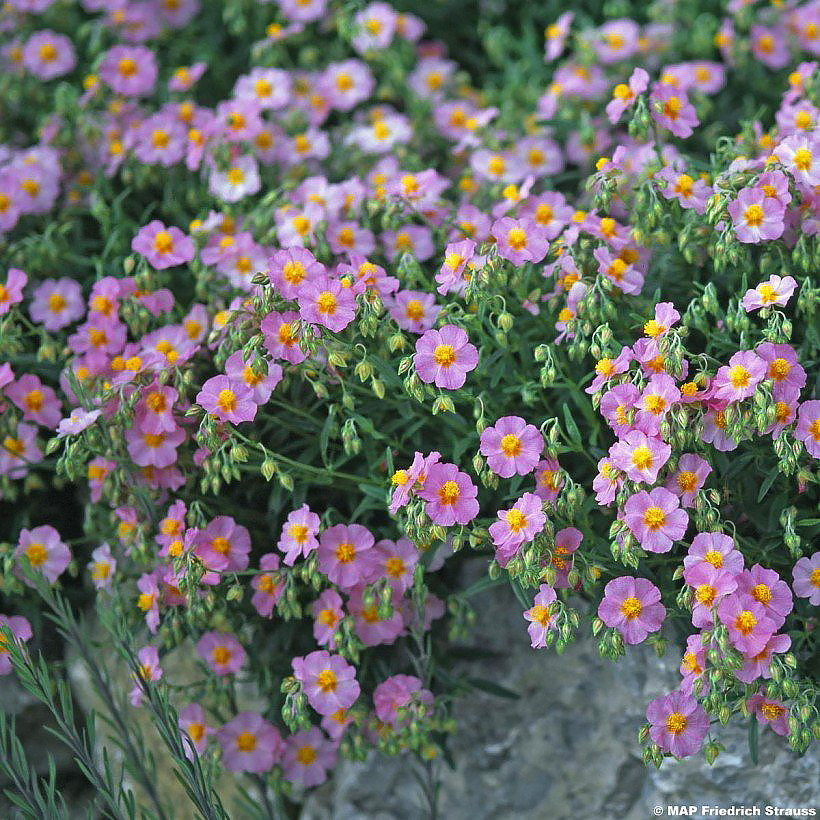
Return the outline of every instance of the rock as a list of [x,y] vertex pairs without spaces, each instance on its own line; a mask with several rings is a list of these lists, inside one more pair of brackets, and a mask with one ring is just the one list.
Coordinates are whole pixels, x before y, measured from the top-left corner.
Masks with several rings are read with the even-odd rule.
[[[476,643],[500,653],[497,659],[471,662],[463,669],[471,675],[491,679],[521,694],[519,700],[507,700],[477,692],[457,703],[454,712],[459,726],[451,741],[455,770],[439,765],[441,816],[451,820],[576,820],[586,818],[605,820],[647,820],[656,806],[699,804],[722,806],[741,805],[816,806],[820,800],[820,750],[816,745],[801,759],[769,730],[760,733],[758,767],[750,763],[746,726],[723,727],[717,735],[727,748],[711,768],[701,756],[681,762],[665,761],[660,770],[643,766],[637,736],[648,702],[677,685],[678,655],[672,646],[663,660],[647,647],[635,647],[616,664],[600,658],[595,642],[587,638],[572,644],[561,657],[551,650],[531,650],[519,604],[505,587],[487,590],[477,604]],[[342,763],[330,782],[310,796],[302,816],[311,820],[353,820],[357,818],[400,820],[426,816],[422,794],[406,760],[382,758],[374,754],[363,764]]]

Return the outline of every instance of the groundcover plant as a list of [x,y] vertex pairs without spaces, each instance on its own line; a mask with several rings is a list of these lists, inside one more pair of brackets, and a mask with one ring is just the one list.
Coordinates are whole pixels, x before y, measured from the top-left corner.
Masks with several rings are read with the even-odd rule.
[[[95,792],[96,810],[108,817],[172,817],[186,809],[207,818],[283,816],[344,759],[361,759],[373,748],[411,761],[434,814],[437,767],[448,764],[452,701],[477,687],[504,695],[499,683],[461,677],[451,660],[482,648],[474,631],[476,594],[496,585],[521,612],[522,640],[559,651],[589,632],[612,661],[642,641],[681,658],[679,687],[646,706],[646,724],[635,728],[645,761],[721,754],[721,725],[745,721],[753,760],[759,731],[773,731],[799,755],[820,735],[817,700],[820,575],[818,321],[820,246],[820,3],[660,2],[495,7],[458,20],[458,5],[419,4],[414,15],[382,2],[206,0],[7,0],[0,14],[0,555],[0,666],[43,704]],[[0,766],[20,817],[63,817],[65,800],[5,719],[0,726]],[[69,653],[84,666],[97,713],[82,717],[66,679]],[[173,794],[159,786],[158,767],[172,769],[182,786]]]

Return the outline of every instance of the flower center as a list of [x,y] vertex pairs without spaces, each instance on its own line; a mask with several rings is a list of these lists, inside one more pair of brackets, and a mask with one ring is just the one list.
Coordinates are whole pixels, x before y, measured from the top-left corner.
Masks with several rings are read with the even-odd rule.
[[317,300],[317,309],[320,314],[331,315],[335,314],[337,302],[334,294],[329,291],[323,291],[319,296]]
[[705,583],[698,586],[695,591],[695,597],[699,603],[706,606],[710,606],[713,604],[716,594],[715,588],[708,584]]
[[222,412],[225,413],[233,412],[236,407],[236,397],[233,391],[228,388],[224,388],[219,393],[217,399],[217,405]]
[[226,537],[218,536],[212,539],[211,546],[212,550],[222,555],[228,555],[230,551],[230,542]]
[[644,514],[644,525],[651,531],[656,531],[663,527],[666,519],[665,514],[661,508],[656,506],[652,506],[647,509]]
[[684,731],[687,725],[687,720],[683,715],[677,712],[673,712],[667,717],[666,724],[667,730],[671,733],[677,735]]
[[641,613],[643,608],[641,602],[635,597],[630,596],[624,599],[619,610],[626,618],[631,619],[637,618]]
[[544,627],[549,626],[552,616],[547,607],[540,605],[535,605],[529,612],[531,619]]
[[337,546],[335,554],[339,563],[344,564],[352,563],[355,558],[356,552],[354,545],[347,543],[342,543]]
[[744,219],[749,227],[757,227],[761,225],[763,221],[764,212],[761,206],[754,203],[744,210]]
[[289,534],[292,539],[299,544],[303,544],[306,542],[308,533],[308,527],[301,525],[291,525],[289,529]]
[[188,735],[195,744],[200,742],[204,735],[205,727],[202,723],[192,723],[188,725],[187,730]]
[[749,386],[750,380],[750,372],[742,365],[734,365],[729,372],[729,378],[731,383],[734,388],[745,388]]
[[242,731],[236,738],[236,745],[238,750],[246,753],[253,752],[256,747],[257,739],[255,734],[247,731]]
[[781,381],[787,377],[792,367],[790,363],[785,358],[775,358],[770,364],[768,377],[777,381]]
[[745,610],[738,614],[735,620],[735,627],[738,632],[745,636],[751,633],[754,628],[757,624],[757,620],[752,612]]
[[799,149],[794,155],[793,161],[797,170],[804,172],[809,170],[811,166],[813,157],[811,152],[806,149]]
[[690,493],[695,490],[697,479],[695,474],[690,471],[681,471],[677,474],[676,479],[680,490],[685,493]]
[[385,565],[386,574],[393,578],[399,578],[405,573],[405,565],[401,558],[397,556],[392,556],[387,561]]
[[319,674],[316,680],[316,683],[320,690],[325,694],[335,692],[337,685],[337,678],[331,669],[324,669]]
[[25,553],[32,567],[39,567],[43,565],[47,558],[47,552],[43,544],[39,543],[32,543],[26,548]]
[[655,415],[661,415],[666,408],[666,403],[665,399],[658,395],[650,395],[645,398],[644,404],[647,411]]
[[417,321],[423,318],[424,314],[424,309],[422,304],[419,300],[413,299],[408,301],[405,307],[405,313],[406,317],[412,320]]
[[521,441],[515,434],[509,433],[502,437],[500,443],[500,447],[503,453],[508,457],[514,457],[519,455],[521,451]]
[[442,367],[449,367],[455,362],[456,356],[454,348],[452,346],[444,344],[439,344],[435,349],[433,353],[433,357],[436,364]]
[[137,73],[137,65],[135,60],[129,57],[124,57],[119,60],[117,67],[118,73],[124,77],[131,77]]
[[663,108],[663,112],[665,116],[673,121],[677,119],[683,106],[681,100],[676,96],[670,96],[668,100],[665,101]]
[[650,468],[653,463],[653,458],[650,450],[646,445],[641,445],[633,451],[631,459],[632,463],[637,469],[642,470]]
[[297,750],[296,759],[301,765],[311,765],[316,759],[316,753],[313,747],[309,746],[302,746]]
[[526,232],[521,228],[516,227],[511,229],[508,234],[508,243],[514,250],[519,251],[523,249],[526,246],[527,238]]
[[820,588],[820,568],[818,569],[814,569],[811,574],[809,580],[811,585],[815,587]]
[[610,358],[605,357],[598,361],[595,368],[596,372],[600,375],[606,377],[611,376],[614,370],[614,366]]
[[212,658],[215,664],[220,665],[224,665],[228,663],[231,657],[231,651],[225,647],[215,647],[212,652]]
[[760,707],[761,713],[766,720],[771,722],[781,717],[784,713],[784,708],[778,704],[764,700]]
[[458,484],[454,481],[446,481],[439,489],[438,493],[441,505],[450,505],[456,502],[460,495],[460,490]]
[[526,517],[520,510],[512,509],[506,512],[506,520],[511,532],[518,534],[526,525],[527,521]]
[[767,604],[770,602],[772,595],[770,587],[762,582],[753,587],[752,592],[752,596],[759,602],[763,604]]

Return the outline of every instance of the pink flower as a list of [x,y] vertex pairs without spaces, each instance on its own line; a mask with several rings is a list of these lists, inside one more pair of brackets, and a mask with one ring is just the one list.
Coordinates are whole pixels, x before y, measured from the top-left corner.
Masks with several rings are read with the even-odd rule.
[[434,294],[417,291],[406,290],[397,292],[391,303],[388,303],[390,314],[400,328],[413,333],[422,334],[430,329],[441,309],[436,303]]
[[23,298],[23,291],[28,281],[28,277],[26,273],[19,269],[15,268],[9,268],[7,274],[6,283],[0,283],[0,316],[8,313],[12,305],[20,303]]
[[216,516],[210,521],[206,528],[200,531],[195,538],[195,553],[208,570],[216,572],[237,572],[248,568],[251,545],[249,532],[244,526],[237,524],[232,516]]
[[797,181],[807,186],[813,187],[820,184],[820,155],[816,135],[809,136],[796,134],[786,138],[775,149],[773,153],[794,176]]
[[193,759],[194,755],[201,755],[207,747],[209,738],[215,734],[215,730],[207,725],[204,709],[197,703],[190,703],[178,712],[178,725],[182,736],[186,754],[189,759]]
[[119,45],[110,49],[104,54],[99,71],[100,79],[115,92],[127,96],[138,96],[149,93],[157,82],[157,66],[154,52],[147,47]]
[[365,590],[363,586],[358,586],[350,591],[350,597],[348,603],[348,610],[354,619],[356,633],[364,646],[376,646],[382,644],[392,644],[404,630],[404,620],[401,609],[395,608],[380,614],[378,600],[371,600],[365,596]]
[[538,463],[543,446],[543,439],[538,429],[519,416],[506,416],[499,419],[494,426],[486,428],[482,433],[480,439],[480,451],[487,459],[489,467],[498,475],[504,478],[508,478],[516,474],[525,475],[533,471]]
[[650,735],[655,743],[663,750],[678,758],[688,757],[696,753],[701,747],[704,738],[709,730],[710,720],[702,706],[690,695],[677,691],[652,701],[647,707],[646,716],[650,724]]
[[75,408],[69,417],[61,419],[58,425],[57,430],[58,438],[62,438],[68,435],[76,435],[83,431],[92,425],[101,414],[101,410],[87,411],[81,408]]
[[621,255],[615,255],[607,246],[600,246],[592,253],[598,264],[598,272],[607,278],[626,294],[636,295],[641,292],[645,276],[633,265],[623,259]]
[[553,588],[546,584],[541,583],[539,591],[534,598],[533,607],[523,613],[524,618],[529,622],[528,631],[533,649],[546,647],[546,637],[549,631],[556,626],[552,621],[553,616],[550,610],[550,606],[556,599],[556,594]]
[[769,679],[771,675],[770,668],[773,654],[787,652],[791,645],[791,640],[787,634],[776,634],[771,637],[761,651],[754,655],[744,657],[741,668],[734,670],[735,677],[742,682],[749,684],[760,678]]
[[783,581],[775,570],[763,568],[760,564],[755,564],[748,570],[743,571],[737,575],[739,591],[749,595],[763,606],[767,616],[775,623],[778,628],[784,624],[787,615],[793,610],[793,600],[791,591],[787,583]]
[[159,681],[163,676],[163,671],[160,666],[157,647],[147,646],[137,651],[137,658],[139,666],[139,677],[135,677],[135,685],[128,695],[132,706],[136,708],[141,705],[146,683]]
[[766,196],[761,188],[744,188],[728,206],[728,212],[732,218],[737,238],[742,243],[756,243],[778,239],[784,232],[784,208],[778,200]]
[[626,644],[637,644],[642,642],[649,633],[659,631],[667,612],[660,602],[661,594],[658,588],[646,579],[627,576],[623,576],[612,580],[606,585],[603,598],[598,608],[598,617],[608,626],[619,630]]
[[432,692],[422,687],[422,681],[416,676],[398,674],[390,677],[375,687],[373,694],[373,699],[377,718],[384,723],[392,726],[394,730],[399,731],[410,723],[410,714],[400,714],[401,710],[410,711],[414,705],[422,705],[427,708],[428,713],[434,702]]
[[337,755],[337,746],[327,738],[319,728],[313,727],[288,736],[285,740],[282,758],[283,775],[286,779],[305,788],[313,787],[325,782],[329,770],[335,766]]
[[718,607],[718,617],[726,627],[729,639],[733,646],[745,655],[755,655],[761,652],[777,629],[777,624],[766,613],[764,606],[749,595],[739,593],[723,599]]
[[376,543],[372,555],[373,571],[374,575],[385,578],[394,592],[394,599],[399,597],[412,586],[414,570],[419,560],[419,550],[411,540],[403,536],[396,541],[384,539]]
[[367,582],[370,569],[370,558],[369,553],[374,543],[374,537],[368,529],[358,524],[343,525],[339,524],[327,529],[321,534],[317,553],[319,570],[332,582],[344,589],[349,589],[362,582]]
[[23,63],[27,70],[39,79],[47,81],[70,72],[76,64],[76,55],[72,42],[65,36],[50,30],[42,30],[34,33],[27,41],[23,49]]
[[390,515],[395,515],[397,511],[409,502],[411,494],[419,489],[426,479],[429,469],[441,459],[439,451],[433,451],[426,457],[417,450],[412,463],[408,469],[396,469],[391,478],[391,483],[394,487],[389,508]]
[[310,323],[323,326],[334,332],[341,332],[356,316],[356,301],[352,288],[345,287],[340,280],[332,279],[327,276],[321,276],[301,284],[297,294],[300,308],[300,316]]
[[[25,617],[0,615],[0,626],[4,626],[11,631],[15,639],[20,643],[29,641],[33,635],[30,623]],[[12,670],[12,665],[9,657],[9,653],[4,636],[0,636],[0,676],[9,674]]]
[[92,551],[91,560],[88,566],[90,571],[91,577],[96,590],[106,589],[112,585],[116,569],[117,563],[112,555],[108,544],[104,544]]
[[789,727],[788,722],[789,712],[782,702],[776,699],[767,697],[761,693],[757,693],[747,700],[748,708],[755,713],[758,723],[769,726],[776,733],[782,736],[789,735]]
[[477,489],[467,474],[459,471],[456,465],[447,463],[437,463],[430,467],[422,487],[418,494],[426,502],[425,511],[434,523],[446,527],[457,523],[463,525],[469,523],[479,513],[479,505],[476,500]]
[[[640,392],[634,384],[628,382],[614,386],[602,395],[600,403],[600,412],[613,430],[620,438],[633,431],[634,409],[640,396]],[[622,454],[626,456],[626,450]]]
[[660,188],[661,194],[667,199],[677,200],[683,208],[692,209],[702,215],[705,211],[707,202],[713,191],[711,187],[699,177],[694,178],[688,174],[667,166],[656,174],[655,178],[666,182],[666,186]]
[[[24,555],[33,570],[41,572],[49,583],[54,583],[66,569],[71,559],[71,554],[69,549],[62,541],[59,534],[55,528],[49,525],[41,525],[30,530],[26,529],[21,530],[15,554],[19,566]],[[23,576],[22,580],[30,587],[34,584]]]
[[795,439],[803,442],[808,453],[816,459],[820,459],[820,400],[805,401],[799,406],[796,426],[794,432]]
[[810,604],[814,606],[820,605],[820,551],[816,551],[811,557],[801,557],[795,564],[793,570],[793,585],[794,593],[799,597],[808,599]]
[[678,498],[663,487],[656,487],[649,492],[641,491],[630,496],[624,507],[624,519],[632,532],[638,539],[642,547],[649,552],[664,553],[670,550],[674,542],[682,538],[688,526],[688,516],[685,510],[680,508]]
[[222,762],[226,769],[233,772],[266,772],[281,760],[283,748],[281,737],[277,729],[256,712],[242,712],[220,728],[216,734],[217,739],[222,749]]
[[299,556],[307,558],[310,553],[318,547],[319,543],[316,538],[320,525],[320,520],[318,515],[310,511],[308,504],[303,504],[298,510],[294,510],[289,514],[281,533],[277,546],[279,550],[285,553],[284,563],[291,567]]
[[294,311],[289,311],[284,313],[272,312],[261,321],[260,328],[264,336],[266,349],[276,358],[280,358],[292,364],[297,364],[305,360],[305,355],[298,344],[301,333],[294,330],[294,324],[299,318],[299,314]]
[[197,643],[197,651],[199,655],[206,663],[214,674],[221,676],[237,674],[246,660],[246,652],[233,634],[215,631],[211,631],[204,634]]
[[706,479],[712,471],[712,468],[706,460],[694,454],[688,453],[681,456],[675,470],[667,479],[664,486],[680,498],[681,507],[692,507],[697,493],[702,487]]
[[164,223],[158,220],[154,220],[142,227],[132,241],[131,246],[132,250],[143,255],[152,266],[157,269],[164,269],[189,262],[194,258],[195,248],[193,240],[175,226],[166,227]]
[[360,693],[360,687],[355,676],[355,668],[347,663],[342,657],[320,649],[305,656],[293,658],[292,665],[295,679],[301,683],[303,692],[312,708],[321,715],[329,715],[341,709],[349,709],[357,699]]
[[682,138],[689,137],[699,122],[694,108],[691,104],[686,93],[672,86],[656,83],[650,95],[650,111],[653,118],[659,125],[667,129],[676,136]]
[[699,563],[684,570],[684,578],[694,591],[694,597],[692,615],[692,624],[698,628],[711,627],[713,623],[713,608],[723,597],[734,592],[737,588],[737,582],[734,576],[725,570],[716,568],[706,563]]
[[712,384],[714,397],[720,401],[733,402],[740,401],[751,396],[755,391],[757,386],[765,377],[768,369],[765,361],[752,351],[741,351],[734,354],[729,360],[729,364],[719,369]]
[[621,351],[615,359],[612,359],[607,356],[600,359],[595,366],[595,377],[592,382],[585,390],[586,393],[591,395],[596,393],[615,376],[628,371],[632,357],[632,350],[628,347],[623,347]]
[[312,613],[314,617],[313,630],[314,638],[320,646],[326,646],[331,650],[335,649],[335,634],[339,624],[344,615],[342,607],[342,598],[334,589],[324,589],[312,607]]
[[573,565],[574,560],[572,555],[579,547],[584,538],[581,531],[573,527],[566,527],[555,533],[554,540],[555,544],[551,556],[551,563],[556,571],[556,578],[553,584],[555,588],[569,588],[568,574]]
[[564,479],[559,476],[560,465],[556,459],[544,459],[539,461],[535,468],[536,476],[536,486],[534,491],[543,501],[554,502],[557,498]]
[[126,430],[125,436],[129,454],[136,465],[145,467],[150,466],[161,468],[173,465],[177,460],[177,448],[185,440],[186,434],[182,428],[178,427],[169,433],[151,433],[136,429]]
[[640,483],[653,484],[657,479],[658,472],[667,462],[671,453],[671,446],[660,439],[653,436],[649,436],[641,430],[634,430],[627,433],[624,438],[612,445],[609,452],[613,465],[624,472],[630,480]]
[[34,322],[43,324],[44,329],[50,332],[56,331],[71,324],[85,314],[85,308],[81,288],[78,282],[66,276],[58,280],[50,279],[44,280],[34,291],[29,309],[30,315]]
[[636,427],[652,435],[658,435],[661,423],[674,405],[680,401],[681,394],[675,383],[674,379],[666,373],[659,373],[651,376],[638,401],[638,410],[635,420]]
[[259,558],[259,569],[263,571],[251,578],[251,586],[254,591],[251,601],[255,610],[264,618],[269,618],[273,616],[273,609],[281,597],[285,586],[284,581],[280,581],[275,572],[279,567],[279,556],[272,552],[267,552]]
[[615,124],[624,112],[633,105],[638,96],[647,90],[649,79],[648,73],[643,68],[635,68],[630,77],[628,85],[620,83],[614,88],[611,101],[606,105],[606,113],[610,123]]
[[226,375],[218,375],[207,380],[196,398],[196,403],[220,421],[236,424],[254,419],[257,411],[257,405],[253,399],[253,392],[243,381],[232,379]]
[[720,532],[703,532],[696,535],[693,539],[687,555],[684,559],[684,565],[686,569],[705,563],[717,569],[724,569],[733,575],[739,574],[743,569],[744,564],[742,554],[735,548],[733,538]]
[[500,257],[509,261],[517,267],[527,262],[537,263],[543,260],[546,255],[549,245],[544,229],[531,219],[527,218],[517,219],[509,217],[503,217],[495,222],[490,231],[496,239],[497,252]]
[[496,559],[501,566],[505,566],[518,551],[522,544],[531,541],[538,533],[542,531],[546,522],[546,516],[542,509],[542,500],[536,495],[532,493],[526,493],[508,510],[501,510],[497,514],[499,520],[490,525],[489,531],[496,549]]
[[37,375],[25,373],[15,382],[6,388],[5,393],[19,409],[23,411],[23,418],[27,421],[32,421],[52,429],[57,427],[62,414],[60,403],[53,388],[43,384]]
[[766,378],[772,382],[772,393],[776,402],[782,400],[789,402],[796,401],[807,380],[806,371],[798,362],[797,355],[793,348],[787,344],[774,344],[770,342],[765,342],[758,345],[755,349],[755,353],[767,363],[768,367]]
[[438,388],[455,389],[462,387],[466,380],[466,373],[474,370],[478,362],[478,352],[475,346],[469,343],[467,333],[457,326],[447,324],[439,330],[430,329],[416,342],[416,352],[413,359],[417,375],[425,383],[434,383]]
[[149,630],[152,634],[156,633],[159,622],[159,589],[155,572],[153,573],[144,573],[137,581],[137,588],[140,593],[137,600],[137,607],[145,613],[146,624]]

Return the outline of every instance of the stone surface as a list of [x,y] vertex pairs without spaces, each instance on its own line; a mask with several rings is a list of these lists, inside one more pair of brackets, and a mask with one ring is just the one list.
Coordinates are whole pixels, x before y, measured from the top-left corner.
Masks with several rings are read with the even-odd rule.
[[[662,660],[646,647],[637,647],[616,664],[601,659],[592,640],[580,640],[560,656],[550,650],[531,651],[519,605],[504,587],[486,591],[478,602],[477,642],[500,653],[494,661],[472,662],[466,666],[472,675],[494,679],[521,695],[516,701],[476,693],[460,702],[454,710],[460,727],[451,741],[456,770],[441,767],[441,816],[453,820],[514,820],[599,818],[603,820],[643,820],[653,816],[654,806],[701,804],[721,806],[746,805],[794,807],[820,806],[820,750],[816,746],[800,759],[769,731],[761,732],[758,767],[750,762],[745,725],[720,729],[719,738],[727,748],[711,768],[700,756],[680,763],[666,760],[660,770],[644,768],[636,736],[648,701],[676,685],[678,657],[673,647]],[[363,764],[343,764],[332,780],[310,797],[303,816],[312,820],[409,820],[426,816],[422,794],[406,760],[372,757]]]

